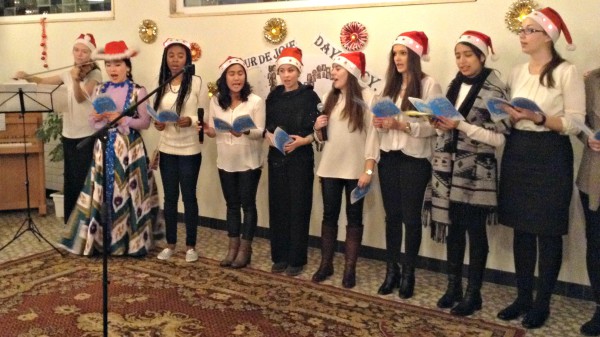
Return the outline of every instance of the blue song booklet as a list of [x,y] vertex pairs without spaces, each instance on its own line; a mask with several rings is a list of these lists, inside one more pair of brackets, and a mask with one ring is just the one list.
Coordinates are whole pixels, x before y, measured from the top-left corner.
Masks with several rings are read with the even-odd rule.
[[216,117],[213,118],[215,130],[222,133],[226,132],[233,131],[240,133],[253,129],[257,128],[250,115],[246,114],[235,118],[232,124],[231,124],[224,120]]
[[396,105],[389,97],[384,97],[376,103],[373,106],[371,110],[375,116],[381,118],[394,116],[400,113],[400,109]]
[[150,117],[159,122],[164,123],[175,123],[179,120],[179,116],[176,112],[168,110],[164,110],[157,113],[150,105],[147,105],[147,110]]
[[369,184],[362,188],[361,188],[357,186],[356,188],[351,191],[350,200],[351,204],[353,204],[364,197],[370,190],[371,188],[371,184]]
[[434,97],[425,101],[421,99],[413,97],[409,97],[408,99],[414,106],[419,112],[423,113],[430,114],[434,117],[438,116],[442,116],[454,120],[465,120],[465,119],[449,100],[443,96],[437,96],[439,97]]
[[274,131],[272,141],[274,145],[279,151],[285,155],[286,154],[284,149],[285,145],[293,141],[293,140],[284,130],[279,127],[277,127]]
[[600,130],[596,131],[594,131],[585,124],[586,123],[575,119],[570,119],[572,123],[580,129],[580,131],[584,132],[588,137],[593,138],[597,140],[600,140]]
[[508,113],[503,110],[503,105],[507,105],[511,107],[515,107],[524,108],[543,115],[543,112],[539,106],[533,101],[529,99],[521,97],[516,97],[509,101],[499,98],[494,97],[488,99],[486,103],[491,117],[494,122],[510,117]]
[[97,113],[100,114],[107,112],[116,111],[117,109],[116,103],[114,101],[110,96],[106,95],[99,95],[93,100],[92,104]]

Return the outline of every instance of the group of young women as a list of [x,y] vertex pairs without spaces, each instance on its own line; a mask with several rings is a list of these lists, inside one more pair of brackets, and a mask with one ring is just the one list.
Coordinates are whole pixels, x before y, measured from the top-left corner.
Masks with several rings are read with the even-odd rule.
[[[554,45],[561,33],[571,45],[571,37],[559,14],[548,7],[527,15],[518,34],[522,50],[530,60],[512,70],[506,86],[485,62],[493,51],[491,39],[479,31],[464,31],[454,48],[458,70],[445,95],[465,119],[458,120],[441,117],[429,119],[406,113],[414,109],[408,97],[426,99],[442,95],[441,86],[421,69],[421,60],[429,57],[427,34],[416,31],[402,33],[392,42],[383,96],[389,97],[402,112],[392,117],[376,117],[369,111],[376,97],[362,80],[366,63],[363,52],[342,53],[334,58],[331,70],[332,88],[321,101],[311,86],[298,82],[303,69],[301,49],[285,48],[277,60],[276,71],[281,81],[265,100],[252,93],[243,59],[231,56],[219,67],[218,92],[211,100],[206,121],[198,119],[201,79],[187,72],[174,76],[192,62],[189,42],[170,38],[165,42],[159,81],[172,80],[159,91],[153,104],[155,111],[172,110],[180,117],[175,123],[153,122],[160,135],[158,162],[163,184],[167,247],[157,256],[164,261],[172,257],[176,243],[177,205],[180,189],[183,201],[188,263],[197,260],[196,239],[198,212],[196,188],[202,156],[197,131],[216,139],[218,172],[227,209],[228,250],[220,266],[242,268],[251,263],[252,243],[257,224],[256,194],[262,170],[262,145],[265,140],[270,144],[268,156],[269,202],[272,272],[300,275],[306,264],[315,165],[313,143],[322,153],[315,173],[319,178],[323,200],[320,265],[311,279],[319,283],[332,276],[342,198],[346,200],[345,260],[342,285],[348,289],[356,285],[356,265],[364,229],[362,199],[351,203],[351,192],[356,188],[367,188],[377,165],[385,214],[386,274],[377,293],[387,295],[398,289],[399,297],[410,298],[415,290],[415,269],[424,225],[431,227],[434,238],[446,242],[448,286],[436,305],[451,309],[451,314],[467,316],[482,308],[481,289],[488,251],[486,225],[499,222],[514,229],[514,257],[518,294],[515,301],[497,314],[506,321],[524,316],[521,324],[528,329],[542,327],[550,314],[550,299],[562,263],[562,236],[567,234],[573,175],[573,154],[568,135],[579,135],[586,146],[577,181],[585,211],[588,271],[598,307],[592,319],[581,327],[582,334],[600,336],[600,209],[600,140],[585,135],[578,126],[584,121],[587,101],[588,127],[600,129],[600,71],[589,73],[585,85],[574,66],[561,58]],[[139,131],[150,127],[150,118],[145,104],[136,104],[147,92],[131,79],[131,58],[136,54],[121,41],[110,42],[98,52],[92,34],[81,34],[73,48],[75,67],[63,76],[42,79],[20,72],[15,76],[40,83],[69,83],[69,114],[65,116],[66,184],[82,193],[68,193],[65,212],[70,230],[60,244],[71,252],[88,255],[102,250],[102,231],[110,223],[111,254],[145,255],[163,231],[156,219],[158,204],[153,174]],[[511,118],[494,120],[485,103],[490,98],[525,97],[535,102],[544,113],[505,105],[504,110]],[[95,129],[83,127],[85,121],[98,128],[117,119],[120,111],[134,110],[109,128],[104,152],[99,141],[89,152],[72,150],[81,138],[89,137]],[[231,123],[248,114],[256,127],[224,131],[215,125],[215,118]],[[118,108],[114,111],[99,113],[88,103],[100,95],[112,96]],[[463,294],[462,274],[467,234],[470,247],[467,286]],[[279,127],[291,136],[281,152],[275,139]],[[104,60],[109,81],[103,82],[92,58]],[[505,145],[500,177],[495,148]],[[534,270],[537,262],[540,283],[534,297]],[[100,219],[100,207],[109,202],[108,219]]]

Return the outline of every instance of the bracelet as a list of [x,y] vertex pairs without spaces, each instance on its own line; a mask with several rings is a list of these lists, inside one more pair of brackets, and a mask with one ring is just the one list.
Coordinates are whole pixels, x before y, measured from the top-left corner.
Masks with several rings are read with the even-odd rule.
[[534,122],[534,124],[540,126],[544,126],[546,122],[546,116],[543,114],[541,114],[542,118],[540,122]]

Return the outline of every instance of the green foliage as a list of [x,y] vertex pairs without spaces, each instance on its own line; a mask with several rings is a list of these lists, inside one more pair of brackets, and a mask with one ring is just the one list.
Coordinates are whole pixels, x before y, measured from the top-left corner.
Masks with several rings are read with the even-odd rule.
[[56,113],[50,113],[36,132],[36,137],[45,143],[58,139],[61,140],[54,148],[50,151],[49,156],[50,161],[55,162],[63,161],[64,157],[62,142],[61,136],[63,123],[62,116]]

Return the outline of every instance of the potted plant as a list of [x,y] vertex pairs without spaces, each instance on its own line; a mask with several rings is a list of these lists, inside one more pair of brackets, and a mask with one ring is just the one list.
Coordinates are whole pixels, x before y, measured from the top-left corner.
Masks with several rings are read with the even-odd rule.
[[[64,160],[64,155],[61,136],[62,132],[63,120],[61,115],[56,113],[50,113],[44,120],[41,126],[36,131],[36,137],[46,144],[52,141],[59,140],[59,141],[49,153],[49,160],[52,162],[60,162]],[[53,199],[56,217],[64,217],[64,194],[60,192],[56,192],[50,195]]]

